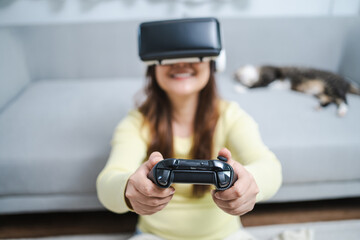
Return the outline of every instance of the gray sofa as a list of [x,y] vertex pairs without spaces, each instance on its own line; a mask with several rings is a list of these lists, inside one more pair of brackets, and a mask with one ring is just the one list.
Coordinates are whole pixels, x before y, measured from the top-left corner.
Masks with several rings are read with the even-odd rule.
[[[136,31],[139,22],[135,21],[115,22],[17,26],[0,27],[0,214],[30,212],[96,210],[103,209],[96,196],[95,182],[97,175],[106,163],[110,148],[110,142],[115,126],[141,97],[145,68],[137,58]],[[308,17],[304,18],[258,18],[220,19],[228,58],[227,70],[217,77],[219,91],[224,98],[236,101],[257,120],[264,141],[276,154],[282,163],[284,180],[280,192],[269,202],[282,202],[342,198],[360,196],[360,96],[348,95],[349,111],[345,118],[337,118],[334,105],[319,112],[313,111],[317,103],[315,98],[295,92],[265,89],[256,89],[241,95],[234,90],[233,72],[243,64],[267,64],[315,67],[340,73],[352,81],[360,81],[360,33],[360,17],[342,18],[326,18]]]

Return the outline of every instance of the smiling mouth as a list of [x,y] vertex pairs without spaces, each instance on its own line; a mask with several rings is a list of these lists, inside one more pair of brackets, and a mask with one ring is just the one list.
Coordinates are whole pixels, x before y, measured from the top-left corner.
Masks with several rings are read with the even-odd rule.
[[192,73],[173,73],[175,74],[171,74],[171,77],[175,79],[185,79],[193,77],[195,75]]

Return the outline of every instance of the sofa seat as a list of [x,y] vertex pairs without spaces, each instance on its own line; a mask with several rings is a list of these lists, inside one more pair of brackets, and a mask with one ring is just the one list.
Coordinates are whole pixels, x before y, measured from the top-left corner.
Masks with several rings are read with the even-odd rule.
[[319,111],[315,110],[318,100],[314,97],[293,91],[264,88],[251,89],[244,93],[235,92],[235,82],[227,77],[220,79],[218,86],[222,95],[231,100],[237,101],[241,107],[253,117],[259,126],[262,137],[267,146],[274,152],[282,163],[283,170],[283,186],[271,201],[303,200],[360,196],[360,163],[359,159],[360,153],[360,96],[349,94],[347,95],[349,110],[346,116],[341,118],[336,115],[336,106],[333,104]]
[[138,79],[99,79],[95,80],[59,80],[39,81],[32,84],[0,115],[0,212],[9,212],[27,210],[31,210],[31,205],[37,210],[63,210],[69,208],[102,208],[96,197],[95,179],[105,164],[111,148],[110,143],[113,131],[119,121],[133,105],[134,98],[127,96],[134,96],[141,86],[142,81]]
[[[136,78],[130,79],[59,80],[37,81],[28,86],[26,90],[4,110],[0,116],[0,213],[12,212],[62,210],[103,209],[96,197],[95,181],[98,174],[105,165],[111,148],[110,143],[114,129],[118,123],[134,105],[135,95],[139,97],[144,81]],[[356,161],[360,155],[360,111],[353,111],[360,108],[360,97],[349,95],[350,110],[347,116],[339,119],[335,114],[335,107],[330,107],[320,112],[313,111],[317,101],[313,98],[296,92],[265,89],[252,90],[244,94],[237,94],[234,89],[234,83],[231,79],[219,77],[218,86],[221,94],[224,98],[236,101],[258,122],[264,142],[274,151],[282,163],[284,171],[284,185],[272,201],[317,199],[332,197],[360,196],[360,161]]]

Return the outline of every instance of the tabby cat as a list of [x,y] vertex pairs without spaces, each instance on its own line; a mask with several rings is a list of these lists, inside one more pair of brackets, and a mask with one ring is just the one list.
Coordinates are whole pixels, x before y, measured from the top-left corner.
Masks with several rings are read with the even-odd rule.
[[348,106],[346,96],[347,93],[351,93],[360,95],[359,89],[345,80],[344,78],[336,74],[326,71],[310,68],[288,67],[262,66],[257,67],[252,65],[247,65],[239,68],[235,73],[236,80],[249,88],[265,87],[277,80],[282,81],[289,81],[289,87],[293,90],[312,95],[318,98],[320,103],[318,109],[325,107],[332,103],[337,104],[337,113],[340,117],[345,116],[348,110]]

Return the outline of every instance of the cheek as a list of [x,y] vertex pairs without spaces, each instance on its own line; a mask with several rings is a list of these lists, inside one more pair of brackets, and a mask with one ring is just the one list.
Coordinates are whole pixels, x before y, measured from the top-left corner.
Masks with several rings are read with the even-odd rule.
[[199,72],[198,78],[199,82],[203,87],[206,86],[207,82],[208,83],[210,76],[210,71],[207,67],[205,70]]
[[165,83],[164,82],[166,78],[166,71],[165,67],[160,66],[156,66],[155,70],[155,74],[156,80],[160,87],[163,89]]
[[164,76],[165,72],[163,67],[157,66],[155,68],[155,77],[158,79],[160,79]]

